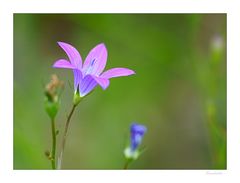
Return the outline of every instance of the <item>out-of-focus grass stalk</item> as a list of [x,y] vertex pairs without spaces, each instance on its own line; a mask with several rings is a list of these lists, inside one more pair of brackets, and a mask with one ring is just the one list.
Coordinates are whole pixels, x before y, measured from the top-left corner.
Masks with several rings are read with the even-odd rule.
[[211,148],[212,164],[213,168],[220,169],[225,168],[226,164],[226,133],[224,128],[220,126],[217,120],[216,106],[214,103],[210,102],[208,102],[206,107],[207,109],[207,116],[209,132],[211,140]]
[[[220,92],[218,87],[220,83],[224,82],[225,81],[221,81],[221,77],[219,78],[220,71],[220,67],[221,67],[224,55],[224,41],[222,36],[218,35],[217,35],[212,39],[210,47],[210,67],[211,71],[209,72],[209,76],[207,82],[209,90],[207,93],[211,100],[207,101],[206,100],[206,105],[208,124],[210,134],[212,149],[212,153],[213,167],[217,169],[221,169],[226,168],[226,129],[222,124],[221,126],[219,119],[216,115],[220,115],[219,107],[217,107],[217,103],[216,105],[218,99],[216,95]],[[215,91],[211,91],[211,89],[213,90]]]
[[218,87],[225,81],[222,81],[220,76],[221,72],[221,67],[224,55],[224,41],[223,39],[219,34],[212,39],[210,46],[210,54],[205,65],[204,63],[202,68],[200,67],[201,70],[197,73],[204,72],[205,74],[204,79],[201,78],[203,83],[203,92],[206,100],[204,101],[205,105],[205,110],[207,118],[207,125],[209,130],[210,144],[212,164],[212,168],[217,169],[221,169],[226,168],[226,130],[225,126],[221,124],[218,116],[222,114],[220,114],[219,107],[217,103],[219,100],[219,96],[218,94],[222,92],[222,88]]

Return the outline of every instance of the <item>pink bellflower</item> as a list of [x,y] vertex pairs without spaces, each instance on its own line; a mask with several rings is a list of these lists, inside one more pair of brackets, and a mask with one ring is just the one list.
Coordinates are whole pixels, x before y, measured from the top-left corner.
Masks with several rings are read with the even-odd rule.
[[64,50],[68,57],[69,61],[65,59],[60,59],[56,61],[53,65],[54,68],[59,68],[72,69],[74,76],[74,89],[75,93],[79,92],[80,97],[83,97],[90,93],[98,84],[104,91],[109,85],[109,79],[115,77],[128,76],[136,73],[130,69],[124,68],[113,68],[108,70],[104,72],[103,71],[106,65],[107,59],[107,49],[103,43],[99,44],[92,49],[87,56],[83,64],[82,59],[80,53],[71,45],[67,43],[62,42],[58,42],[58,45]]

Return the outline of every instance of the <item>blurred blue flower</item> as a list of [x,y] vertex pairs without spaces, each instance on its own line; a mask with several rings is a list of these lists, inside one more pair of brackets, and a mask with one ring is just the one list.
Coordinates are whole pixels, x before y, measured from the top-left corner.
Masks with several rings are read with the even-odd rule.
[[142,139],[147,129],[144,125],[141,125],[136,123],[132,123],[130,128],[131,138],[131,150],[134,151],[136,150],[141,143],[142,141]]
[[138,149],[142,141],[143,137],[147,130],[147,128],[143,125],[136,123],[132,123],[130,127],[130,143],[129,147],[126,148],[124,152],[126,158],[129,159],[137,159],[139,157],[140,153],[140,151]]

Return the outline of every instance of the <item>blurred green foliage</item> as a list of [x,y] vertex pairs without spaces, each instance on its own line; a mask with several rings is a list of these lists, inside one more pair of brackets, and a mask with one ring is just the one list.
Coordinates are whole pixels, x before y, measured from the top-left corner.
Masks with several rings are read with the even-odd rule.
[[128,140],[129,126],[133,120],[144,124],[148,127],[148,131],[142,142],[147,148],[143,155],[129,167],[135,169],[226,169],[226,14],[14,14],[14,169],[51,169],[50,163],[44,155],[45,150],[50,150],[51,144],[51,124],[44,108],[44,86],[49,80],[51,74],[56,73],[65,83],[65,89],[62,94],[60,110],[57,116],[57,127],[60,131],[58,142],[61,138],[64,125],[72,103],[73,91],[73,77],[71,71],[51,68],[54,61],[60,58],[66,58],[65,53],[57,46],[57,41],[63,41],[74,45],[84,58],[95,45],[101,42],[106,44],[108,51],[108,61],[106,69],[114,67],[126,67],[136,71],[136,75],[112,79],[109,87],[105,92],[99,87],[78,106],[71,122],[63,162],[63,169],[122,169],[124,162],[123,151]]

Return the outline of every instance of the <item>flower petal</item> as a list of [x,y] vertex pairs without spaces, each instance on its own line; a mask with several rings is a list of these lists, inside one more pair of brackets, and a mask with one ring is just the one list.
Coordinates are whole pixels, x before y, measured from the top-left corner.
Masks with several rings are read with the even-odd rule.
[[103,89],[105,90],[109,85],[109,80],[108,79],[95,76],[92,76],[94,79],[102,88]]
[[140,133],[138,134],[144,135],[144,134],[147,130],[146,126],[136,123],[132,123],[130,129],[131,133],[135,133],[133,134],[138,133]]
[[64,59],[60,59],[56,61],[53,65],[54,68],[62,68],[71,69],[75,69],[75,67],[68,61]]
[[80,83],[80,96],[82,97],[86,95],[90,92],[98,85],[99,85],[105,90],[109,85],[109,80],[104,78],[101,78],[96,76],[90,75],[86,75]]
[[70,61],[72,65],[79,69],[83,68],[82,67],[82,59],[80,54],[72,45],[62,42],[58,42],[58,44],[65,52],[69,58]]
[[74,78],[74,91],[77,91],[77,89],[81,82],[82,78],[82,74],[80,70],[76,69],[73,70]]
[[89,75],[87,75],[87,77],[86,75],[80,83],[79,90],[81,98],[82,97],[86,95],[90,92],[97,86],[97,82]]
[[115,77],[128,76],[134,74],[135,74],[135,72],[129,69],[125,68],[114,68],[106,71],[102,74],[101,75],[102,78],[109,78],[107,79]]
[[90,51],[84,63],[83,68],[84,75],[88,75],[89,74],[99,76],[100,73],[104,70],[107,60],[107,50],[104,44],[102,43],[100,44],[99,44]]

